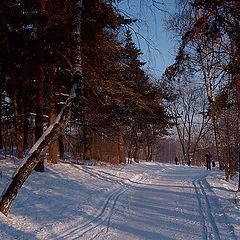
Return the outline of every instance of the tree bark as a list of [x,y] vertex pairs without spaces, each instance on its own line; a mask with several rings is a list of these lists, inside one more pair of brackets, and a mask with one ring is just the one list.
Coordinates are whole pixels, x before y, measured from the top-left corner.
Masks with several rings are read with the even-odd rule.
[[[44,92],[44,61],[43,57],[44,53],[43,52],[44,50],[42,44],[42,40],[43,30],[45,26],[42,19],[37,28],[38,42],[37,46],[36,63],[37,61],[36,70],[36,101],[35,99],[36,104],[36,108],[35,129],[35,142],[42,136],[43,132],[44,119],[43,118],[43,108],[44,100],[43,96]],[[45,4],[46,4],[45,0],[42,0],[38,3],[40,4],[39,9],[39,14],[41,17],[41,20],[45,14]],[[35,168],[35,171],[40,172],[44,172],[44,158],[38,162],[38,163]]]
[[19,159],[23,159],[24,157],[24,130],[23,132],[24,127],[23,115],[22,105],[18,104],[17,97],[16,93],[15,82],[13,84],[13,90],[12,98],[14,113],[15,124],[16,136],[17,155]]
[[90,134],[91,134],[89,130],[86,126],[85,126],[82,127],[83,135],[83,160],[89,160],[91,157],[90,151],[91,145]]
[[149,143],[147,143],[147,150],[146,148],[147,155],[146,153],[147,157],[146,155],[146,161],[148,162],[152,162],[152,151],[153,153],[152,145]]
[[[75,6],[75,14],[73,20],[73,30],[74,28],[73,37],[73,64],[74,68],[73,77],[73,86],[71,90],[71,93],[58,116],[52,125],[46,130],[42,136],[34,145],[31,149],[28,155],[23,163],[16,172],[12,178],[9,184],[3,193],[0,200],[0,211],[5,215],[7,215],[13,202],[16,197],[19,190],[40,160],[41,154],[48,148],[50,144],[58,138],[59,134],[63,131],[70,119],[71,109],[73,108],[76,97],[77,86],[82,87],[83,85],[82,67],[81,58],[81,48],[79,43],[81,42],[81,34],[82,4],[83,0],[77,0]],[[80,89],[81,92],[84,89]]]
[[123,137],[123,131],[122,127],[119,127],[118,136],[118,148],[119,162],[122,163],[126,163],[125,154],[124,140]]
[[[49,97],[49,107],[50,111],[49,118],[49,125],[51,125],[53,123],[57,116],[57,106],[55,92],[55,86],[54,86],[56,78],[56,71],[55,67],[52,67],[52,72],[49,79],[48,89]],[[53,142],[49,148],[49,150],[48,161],[52,163],[53,164],[57,164],[58,156],[58,142],[57,140]]]
[[139,157],[140,153],[139,144],[137,140],[135,144],[134,155],[134,161],[138,163],[139,163]]
[[[53,164],[57,164],[58,158],[58,142],[57,140],[53,142],[49,148],[49,150],[48,161],[52,163]],[[57,115],[56,112],[51,112],[50,115],[49,122],[50,126],[54,121],[55,120]]]
[[238,145],[238,190],[236,191],[240,192],[240,148]]
[[[43,99],[44,85],[43,81],[44,69],[42,60],[42,53],[39,53],[38,57],[40,62],[38,63],[37,70],[36,79],[37,77],[36,86],[36,108],[35,127],[35,142],[42,136],[43,132],[43,123],[44,125],[43,116],[43,104],[44,100]],[[44,159],[41,159],[38,163],[35,168],[35,171],[40,172],[44,172]]]
[[2,128],[2,106],[3,100],[2,102],[3,94],[2,95],[3,91],[1,87],[0,92],[0,149],[3,149],[3,143]]
[[60,134],[58,140],[59,144],[58,149],[59,147],[59,159],[64,160],[65,159],[64,154],[64,143],[63,139],[64,139],[62,134]]
[[[240,57],[240,32],[238,27],[237,44],[237,49],[238,53],[237,56],[238,61],[237,68],[238,72],[235,77],[235,82],[236,94],[236,98],[238,114],[238,119],[239,121],[240,111],[240,73],[239,69]],[[238,191],[240,191],[240,144],[238,144],[238,172],[239,176],[238,183]],[[238,130],[238,136],[239,134],[239,128]]]

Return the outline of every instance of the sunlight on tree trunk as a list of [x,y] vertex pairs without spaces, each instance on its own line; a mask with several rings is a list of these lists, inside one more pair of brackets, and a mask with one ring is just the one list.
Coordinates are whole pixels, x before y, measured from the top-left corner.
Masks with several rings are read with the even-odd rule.
[[118,136],[118,146],[119,162],[122,163],[126,163],[125,156],[125,149],[124,145],[125,147],[123,136],[123,127],[119,127]]

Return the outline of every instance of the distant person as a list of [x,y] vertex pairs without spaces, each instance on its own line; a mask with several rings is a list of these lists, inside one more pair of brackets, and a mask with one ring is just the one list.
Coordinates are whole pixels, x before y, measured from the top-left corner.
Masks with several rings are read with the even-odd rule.
[[179,161],[176,155],[175,160],[175,164],[178,165],[179,165]]
[[128,163],[131,164],[132,164],[132,160],[134,160],[132,158],[128,158]]
[[215,167],[216,165],[214,160],[212,160],[212,167]]
[[211,166],[212,158],[210,151],[209,151],[205,154],[206,166],[207,170],[211,170]]

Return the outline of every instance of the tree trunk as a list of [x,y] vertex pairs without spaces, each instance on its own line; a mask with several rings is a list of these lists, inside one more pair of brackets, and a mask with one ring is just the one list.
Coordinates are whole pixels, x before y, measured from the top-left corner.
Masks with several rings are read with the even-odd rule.
[[[49,97],[49,107],[50,111],[49,118],[49,125],[51,125],[53,123],[57,116],[57,106],[55,92],[55,85],[56,75],[56,71],[55,67],[52,67],[52,72],[49,79],[48,89]],[[56,164],[58,159],[58,141],[56,140],[57,141],[53,142],[49,149],[48,161],[52,163],[52,164]]]
[[[35,99],[36,104],[36,108],[35,127],[35,142],[42,136],[43,132],[43,127],[44,123],[43,116],[43,108],[44,100],[43,96],[44,92],[44,58],[43,60],[44,50],[42,44],[42,40],[43,30],[45,26],[45,24],[41,20],[37,28],[37,32],[38,42],[37,46],[36,63],[37,61],[36,70],[36,101]],[[45,14],[45,4],[46,4],[45,0],[42,0],[38,3],[40,3],[39,10],[39,15],[41,15],[42,19]],[[40,172],[44,172],[44,158],[39,161],[35,168],[35,171]]]
[[[82,88],[83,86],[82,66],[81,59],[81,49],[80,45],[81,39],[81,33],[82,1],[84,0],[77,0],[75,7],[75,14],[73,20],[73,30],[74,28],[73,36],[73,71],[73,81],[74,81],[70,96],[65,103],[61,111],[53,124],[47,129],[39,140],[34,144],[25,160],[11,179],[9,184],[3,193],[1,197],[0,204],[0,211],[5,215],[7,215],[13,202],[16,197],[19,190],[25,181],[31,173],[40,160],[40,155],[48,148],[50,144],[58,138],[59,134],[63,131],[70,119],[71,110],[73,107],[76,96],[77,86]],[[83,88],[79,90],[82,92]]]
[[146,156],[146,160],[147,162],[151,162],[152,160],[152,147],[150,143],[147,143]]
[[2,95],[3,91],[1,87],[0,92],[0,149],[3,149],[3,143],[2,128],[2,106],[3,100],[2,102],[3,94]]
[[[43,132],[43,123],[44,125],[43,116],[43,104],[44,100],[43,99],[44,85],[43,80],[44,70],[43,63],[40,59],[42,59],[42,53],[39,53],[39,62],[37,67],[36,76],[37,81],[36,82],[36,108],[35,127],[35,142],[42,136]],[[38,162],[38,163],[35,168],[35,171],[40,172],[44,172],[44,158]]]
[[176,120],[176,127],[178,135],[179,138],[182,151],[182,153],[184,158],[183,162],[184,160],[184,164],[187,163],[187,158],[186,160],[187,155],[185,149],[185,139],[184,128],[181,132],[180,123],[179,125],[176,118],[175,122]]
[[230,157],[230,150],[228,145],[227,147],[227,160],[225,166],[225,179],[228,183],[230,180],[229,165]]
[[230,150],[230,139],[229,124],[229,120],[227,116],[227,114],[224,110],[224,118],[225,130],[226,144],[225,142],[226,147],[225,152],[226,150],[227,157],[225,161],[225,169],[224,167],[225,173],[225,177],[227,182],[229,182],[230,178],[230,162],[231,160],[230,155],[231,157]]
[[83,135],[83,159],[85,160],[89,160],[91,157],[90,151],[91,145],[91,139],[90,134],[91,134],[89,130],[86,126],[84,126],[82,127]]
[[63,139],[64,139],[62,134],[60,134],[58,140],[59,144],[58,148],[59,146],[59,159],[63,160],[63,162],[65,158],[64,155],[64,143]]
[[[58,139],[54,142],[53,142],[49,148],[49,150],[48,161],[52,163],[53,164],[57,164],[58,158]],[[56,112],[52,112],[51,110],[49,121],[49,125],[51,125],[54,121],[55,120],[57,115]]]
[[139,143],[136,141],[134,153],[134,161],[138,163],[139,163],[139,153],[140,155]]
[[123,128],[121,127],[119,127],[118,136],[118,148],[119,162],[122,163],[126,163],[125,154],[125,149],[123,135]]
[[24,150],[28,149],[29,148],[28,141],[28,129],[29,131],[28,117],[26,111],[26,103],[24,100]]
[[65,128],[66,124],[69,120],[71,107],[72,107],[74,98],[69,98],[66,103],[64,107],[56,119],[53,125],[49,126],[49,127],[44,133],[41,138],[37,141],[31,149],[23,164],[19,168],[15,174],[12,178],[10,183],[7,188],[3,193],[1,197],[0,206],[0,210],[4,215],[8,214],[10,207],[18,192],[22,185],[33,170],[39,162],[41,156],[47,149],[51,143],[57,139],[60,132]]
[[22,114],[23,112],[24,111],[20,110],[22,106],[19,105],[17,101],[16,90],[14,86],[13,87],[13,92],[12,99],[14,111],[15,124],[16,136],[17,154],[19,155],[17,155],[19,159],[23,159],[24,157],[24,133],[23,129],[24,129],[23,125],[24,123]]
[[238,190],[236,191],[240,192],[240,145],[238,145]]
[[133,158],[133,140],[131,139],[129,144],[128,151],[128,163],[131,163],[131,159]]
[[[220,134],[220,130],[218,122],[218,111],[216,106],[215,93],[214,78],[215,80],[215,73],[210,70],[214,69],[212,67],[212,63],[211,54],[209,54],[210,51],[207,47],[206,51],[207,63],[207,70],[203,72],[204,79],[205,83],[205,87],[210,105],[212,106],[211,117],[213,125],[214,131],[216,149],[217,153],[217,157],[219,162],[219,168],[220,170],[224,170],[224,164],[222,155],[221,150],[222,152],[222,147]],[[202,51],[200,55],[200,60],[203,65],[204,65],[204,56],[202,56]]]
[[215,140],[217,155],[219,162],[219,170],[224,170],[225,166],[225,165],[221,151],[221,143],[220,130],[217,118],[216,113],[213,112],[213,116],[212,119],[214,130]]
[[[238,57],[238,61],[237,68],[238,72],[235,77],[235,82],[236,94],[236,98],[238,113],[238,119],[239,121],[240,111],[240,73],[239,69],[240,55],[240,32],[238,29],[237,43]],[[240,144],[238,144],[238,168],[239,178],[238,187],[238,191],[240,191]],[[239,128],[238,130],[238,137],[239,135]]]

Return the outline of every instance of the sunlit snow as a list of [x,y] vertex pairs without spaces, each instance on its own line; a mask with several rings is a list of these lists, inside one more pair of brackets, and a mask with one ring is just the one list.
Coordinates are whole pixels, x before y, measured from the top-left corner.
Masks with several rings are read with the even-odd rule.
[[[8,240],[17,239],[58,239],[65,240],[76,239],[133,240],[141,239],[152,240],[162,240],[213,239],[221,240],[240,239],[240,210],[234,199],[237,181],[225,182],[223,174],[216,169],[210,172],[206,171],[204,167],[194,167],[170,165],[165,164],[140,162],[131,164],[115,166],[107,165],[87,166],[65,163],[54,165],[47,164],[45,173],[33,172],[20,191],[7,218],[0,213],[0,239]],[[18,165],[18,161],[10,158],[5,159],[2,155],[0,162],[2,177],[0,187],[2,192]]]

